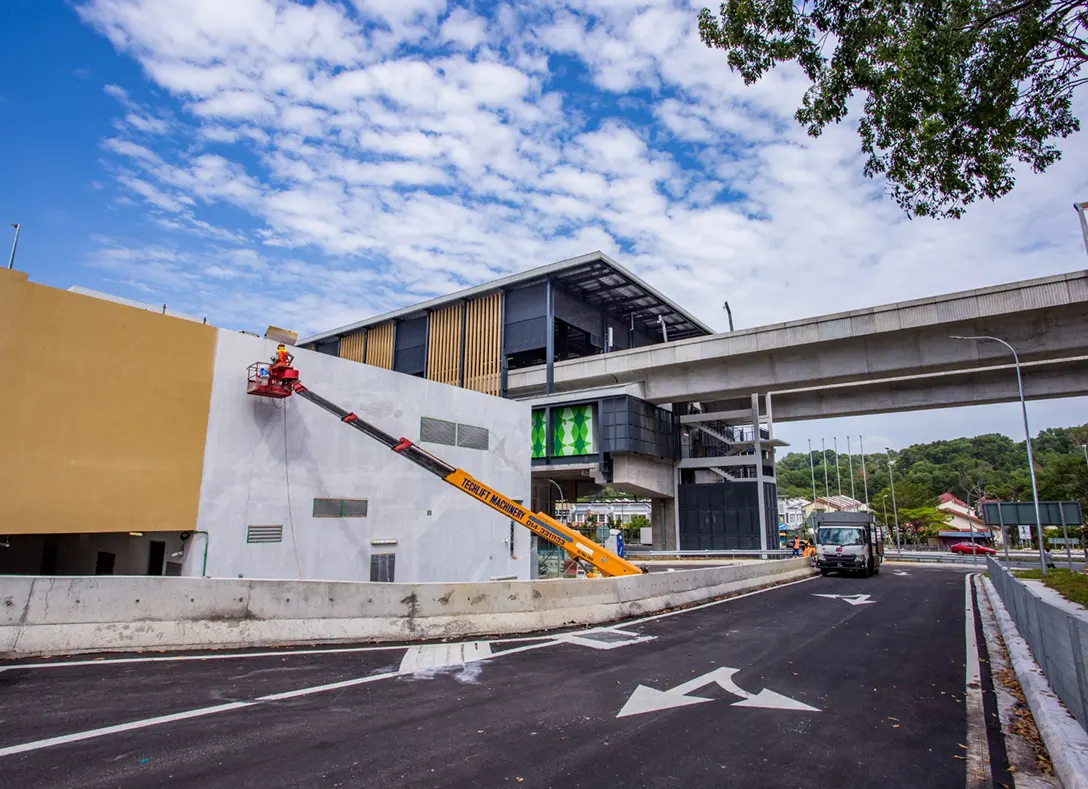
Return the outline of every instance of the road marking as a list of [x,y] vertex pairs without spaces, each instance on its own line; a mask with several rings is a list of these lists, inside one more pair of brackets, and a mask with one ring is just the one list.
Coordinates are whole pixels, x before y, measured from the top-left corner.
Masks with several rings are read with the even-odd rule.
[[[642,635],[615,628],[598,628],[593,630],[562,634],[556,637],[560,641],[590,648],[602,650],[608,650],[645,642],[655,640],[655,636]],[[614,634],[622,638],[611,638]]]
[[973,581],[979,574],[972,573],[965,576],[965,688],[967,723],[966,789],[980,789],[991,786],[991,778],[989,752],[981,683],[980,660],[976,637],[975,607],[972,592]]
[[894,574],[897,576],[909,576],[910,574],[909,572],[903,571],[896,571]]
[[847,595],[829,594],[815,594],[812,596],[834,599],[840,599],[849,604],[855,606],[860,605],[873,604],[877,601],[870,599],[872,595],[864,594]]
[[[173,661],[199,661],[307,655],[331,655],[400,650],[407,650],[412,644],[355,647],[336,647],[309,649],[294,649],[286,648],[275,651],[211,654],[206,653],[189,655],[132,657],[128,658],[95,659],[59,662],[16,664],[0,666],[0,672],[8,670],[24,670],[79,667],[106,666],[118,664],[168,662]],[[547,636],[525,636],[491,640],[487,643],[496,644],[538,642],[547,639]]]
[[251,706],[255,702],[245,701],[225,704],[191,710],[179,713],[96,729],[31,742],[0,749],[0,757],[13,755],[92,738],[199,717]]
[[422,670],[464,665],[468,663],[479,661],[492,654],[490,644],[486,642],[471,642],[447,644],[431,644],[409,647],[402,659],[399,669],[400,673],[411,673]]
[[[295,698],[400,676],[400,671],[380,674],[261,697],[256,699],[212,706],[136,721],[0,748],[0,757],[18,754],[133,730],[250,707],[291,698]],[[259,657],[380,651],[407,649],[405,645],[331,649],[295,650],[205,655],[163,656],[101,660],[70,661],[65,663],[20,664],[5,666],[2,670],[112,665],[118,663],[143,663],[194,660],[208,660]],[[815,580],[818,576],[806,578],[670,612],[627,621],[616,626],[625,628],[642,623],[679,615],[767,592],[772,590]],[[479,661],[555,646],[566,642],[557,638],[542,641],[538,635],[494,640],[490,644],[529,642],[521,646],[483,656]],[[603,631],[611,628],[599,628]]]
[[205,707],[167,715],[79,732],[3,748],[0,748],[0,757],[13,755],[55,746],[194,718],[256,706],[260,704],[301,697],[372,682],[396,676],[396,673],[391,672],[268,695],[249,700]]
[[737,686],[732,677],[740,670],[732,667],[721,667],[665,691],[661,691],[639,684],[616,717],[623,717],[713,701],[709,698],[686,695],[707,685],[716,684],[731,694],[741,697],[741,701],[735,702],[729,706],[817,712],[821,710],[765,688],[757,694],[753,694]]
[[[153,726],[240,709],[254,707],[262,704],[297,698],[401,676],[399,671],[379,674],[268,695],[249,700],[207,707],[111,726],[0,748],[0,757],[12,755]],[[480,661],[555,645],[559,641],[546,641],[530,644],[481,657]]]

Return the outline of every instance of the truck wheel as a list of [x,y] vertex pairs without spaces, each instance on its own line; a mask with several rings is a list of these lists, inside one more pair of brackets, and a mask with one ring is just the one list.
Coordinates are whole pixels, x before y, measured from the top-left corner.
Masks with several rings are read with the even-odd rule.
[[820,568],[820,573],[822,577],[826,577],[828,574],[828,570],[825,568]]

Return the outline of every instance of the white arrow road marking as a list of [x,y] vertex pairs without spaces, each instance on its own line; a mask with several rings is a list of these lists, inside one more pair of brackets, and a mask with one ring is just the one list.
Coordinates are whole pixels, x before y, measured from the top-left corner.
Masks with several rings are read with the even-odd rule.
[[642,685],[637,687],[616,717],[622,717],[712,701],[710,698],[686,695],[707,685],[714,684],[743,699],[730,705],[737,706],[819,712],[818,709],[764,688],[758,695],[750,693],[737,686],[732,677],[740,670],[729,667],[722,667],[670,689],[661,691]]
[[871,595],[865,594],[847,595],[825,594],[814,594],[813,596],[822,597],[832,599],[840,599],[852,605],[858,605],[873,604],[877,601],[870,599]]
[[732,704],[735,707],[749,707],[803,711],[819,712],[819,709],[765,688],[754,696]]
[[898,576],[909,576],[910,574],[909,572],[901,571],[896,571],[894,574]]

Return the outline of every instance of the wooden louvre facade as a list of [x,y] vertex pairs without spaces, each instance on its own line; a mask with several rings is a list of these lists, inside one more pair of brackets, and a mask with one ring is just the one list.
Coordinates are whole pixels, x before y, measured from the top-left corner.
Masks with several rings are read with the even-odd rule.
[[466,306],[465,348],[464,361],[464,388],[497,396],[501,395],[502,383],[501,365],[502,353],[501,349],[503,321],[502,309],[503,293],[494,293],[468,302]]
[[363,362],[366,345],[366,330],[364,329],[356,333],[347,335],[341,338],[339,346],[339,357],[357,362]]
[[614,261],[596,252],[513,275],[318,334],[300,343],[303,347],[411,375],[498,396],[507,396],[507,371],[544,367],[544,379],[518,383],[517,396],[555,393],[555,365],[559,362],[709,335],[714,332]]
[[457,386],[461,384],[462,342],[465,305],[455,304],[430,313],[429,320],[426,377],[430,380]]
[[370,327],[367,331],[367,339],[365,359],[365,363],[386,369],[393,369],[394,333],[395,325],[392,321],[381,325]]

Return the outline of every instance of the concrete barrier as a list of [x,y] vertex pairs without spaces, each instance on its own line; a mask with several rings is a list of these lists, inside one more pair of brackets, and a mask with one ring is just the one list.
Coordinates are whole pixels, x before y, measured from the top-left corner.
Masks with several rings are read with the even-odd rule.
[[366,641],[380,642],[488,636],[596,624],[703,602],[752,589],[801,579],[814,574],[807,559],[793,559],[714,568],[655,573],[614,579],[519,581],[476,583],[380,583],[144,577],[42,577],[0,576],[0,655],[8,657],[107,651],[217,648]]

